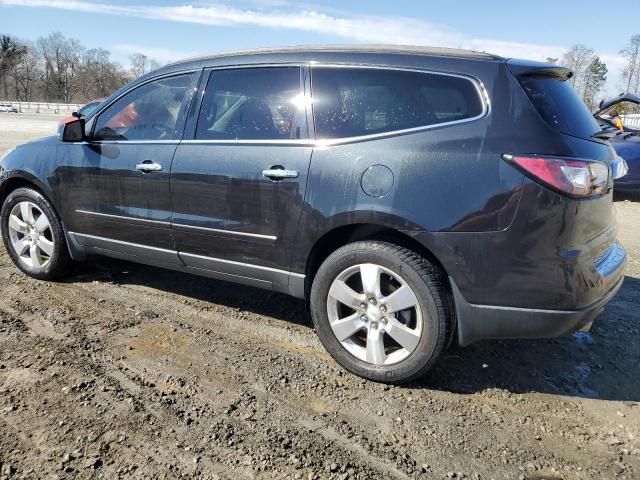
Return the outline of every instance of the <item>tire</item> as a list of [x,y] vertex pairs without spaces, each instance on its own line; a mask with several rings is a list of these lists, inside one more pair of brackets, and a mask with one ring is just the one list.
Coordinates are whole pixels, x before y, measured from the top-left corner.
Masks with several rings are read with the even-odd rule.
[[375,381],[394,384],[405,383],[422,377],[435,363],[447,345],[452,322],[450,298],[443,273],[426,259],[408,249],[389,243],[378,241],[359,241],[337,249],[321,265],[313,281],[310,298],[311,313],[316,330],[322,343],[330,355],[343,367],[354,374]]
[[61,277],[67,272],[71,261],[62,224],[51,204],[36,190],[29,188],[20,188],[11,192],[6,198],[0,211],[0,224],[3,242],[8,253],[14,263],[21,271],[34,278],[42,280],[53,280]]

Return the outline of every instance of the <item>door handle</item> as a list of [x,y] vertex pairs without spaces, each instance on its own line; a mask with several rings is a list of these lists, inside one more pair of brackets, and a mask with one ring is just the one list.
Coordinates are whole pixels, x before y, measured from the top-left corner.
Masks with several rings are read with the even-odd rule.
[[262,175],[267,178],[274,180],[279,180],[287,178],[296,178],[299,176],[299,172],[296,170],[289,170],[282,168],[272,167],[271,169],[267,169],[262,171]]
[[141,171],[145,173],[156,172],[160,171],[164,168],[160,164],[150,161],[151,160],[147,160],[142,163],[136,165],[136,170]]

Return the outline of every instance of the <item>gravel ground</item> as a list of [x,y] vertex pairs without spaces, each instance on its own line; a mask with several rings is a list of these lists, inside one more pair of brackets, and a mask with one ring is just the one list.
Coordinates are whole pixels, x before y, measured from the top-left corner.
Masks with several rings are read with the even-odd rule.
[[[390,387],[361,380],[338,367],[321,348],[301,302],[278,294],[107,259],[95,260],[78,266],[69,280],[59,283],[37,282],[19,273],[0,246],[0,479],[49,478],[362,479],[368,478],[571,479],[640,479],[640,332],[638,308],[640,293],[640,202],[616,201],[621,238],[631,257],[625,285],[590,332],[554,340],[483,342],[464,349],[452,348],[423,382],[403,387]],[[0,151],[26,139],[55,131],[56,119],[0,115]],[[43,124],[34,129],[33,118]]]
[[58,122],[65,116],[57,116],[46,114],[21,114],[5,113],[3,111],[0,115],[0,155],[7,149],[17,145],[42,136],[56,134]]

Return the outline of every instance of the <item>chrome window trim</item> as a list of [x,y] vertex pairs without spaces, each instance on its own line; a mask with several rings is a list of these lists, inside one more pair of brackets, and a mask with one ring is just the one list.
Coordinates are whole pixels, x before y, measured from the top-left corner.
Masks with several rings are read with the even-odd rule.
[[75,212],[80,214],[97,216],[101,217],[110,218],[126,221],[142,222],[170,226],[187,229],[192,229],[239,236],[269,240],[273,242],[278,241],[276,236],[235,231],[188,225],[157,220],[145,219],[134,217],[103,213],[77,209]]
[[211,257],[187,253],[174,250],[169,250],[151,246],[107,238],[88,234],[84,234],[70,231],[69,234],[75,237],[82,237],[110,243],[112,243],[134,247],[147,249],[160,252],[173,254],[206,260],[210,260],[226,264],[252,268],[259,270],[279,273],[298,278],[305,278],[306,275],[275,268],[246,263]]
[[380,133],[365,135],[332,139],[321,139],[315,140],[315,148],[322,148],[346,144],[355,143],[373,140],[383,139],[391,137],[400,136],[414,133],[418,133],[443,127],[459,124],[466,123],[477,120],[485,116],[485,114],[472,118],[442,123],[426,126],[416,127]]
[[304,147],[309,147],[314,148],[317,144],[316,140],[309,139],[300,139],[264,140],[229,139],[223,140],[182,140],[180,144],[202,144],[235,145],[254,145],[258,146],[263,145],[294,145]]

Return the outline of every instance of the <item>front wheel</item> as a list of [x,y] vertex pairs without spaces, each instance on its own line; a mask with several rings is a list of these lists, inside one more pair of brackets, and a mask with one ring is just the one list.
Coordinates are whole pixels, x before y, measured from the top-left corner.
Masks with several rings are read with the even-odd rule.
[[316,274],[311,291],[311,311],[315,327],[324,346],[337,362],[353,373],[372,380],[390,383],[404,383],[420,377],[433,366],[446,345],[451,318],[447,291],[442,273],[424,258],[410,250],[389,243],[377,241],[362,241],[347,245],[333,252],[323,263]]
[[14,263],[20,270],[32,277],[43,280],[53,280],[65,273],[70,262],[70,258],[62,225],[52,205],[38,191],[28,188],[19,188],[10,193],[5,200],[0,211],[0,222],[3,240],[6,249]]

